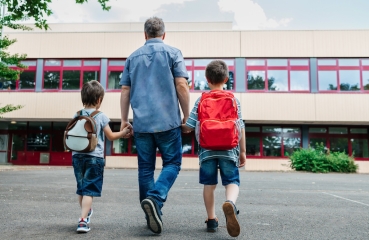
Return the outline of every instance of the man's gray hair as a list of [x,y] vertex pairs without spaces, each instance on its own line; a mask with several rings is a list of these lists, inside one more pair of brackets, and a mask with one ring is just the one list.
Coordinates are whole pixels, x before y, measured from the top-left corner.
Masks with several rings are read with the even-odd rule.
[[150,38],[161,37],[165,32],[165,27],[164,23],[162,19],[157,17],[152,17],[148,19],[147,19],[144,25],[144,30],[148,37]]

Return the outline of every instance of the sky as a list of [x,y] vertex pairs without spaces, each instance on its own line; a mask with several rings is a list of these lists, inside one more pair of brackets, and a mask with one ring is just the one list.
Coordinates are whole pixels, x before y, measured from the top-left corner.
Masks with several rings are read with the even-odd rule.
[[166,22],[216,22],[223,21],[232,22],[233,30],[315,30],[358,29],[369,29],[369,0],[110,0],[108,5],[112,6],[110,11],[103,11],[97,0],[90,0],[86,3],[82,5],[76,4],[74,0],[55,0],[49,5],[54,14],[46,19],[50,23],[66,23],[85,22],[89,23],[104,22],[144,22],[148,17],[155,16],[162,18]]

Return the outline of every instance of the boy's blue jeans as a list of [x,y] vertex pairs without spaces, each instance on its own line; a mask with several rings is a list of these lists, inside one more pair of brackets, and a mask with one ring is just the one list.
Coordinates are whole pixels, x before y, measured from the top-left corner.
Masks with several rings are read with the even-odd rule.
[[[162,132],[152,133],[134,133],[134,138],[136,145],[138,156],[138,174],[140,202],[144,199],[149,196],[155,199],[160,209],[163,207],[163,204],[166,200],[169,191],[176,179],[181,168],[182,156],[182,147],[181,128],[179,127],[174,129]],[[156,160],[156,149],[159,149],[163,161],[162,170],[155,183],[154,175]]]

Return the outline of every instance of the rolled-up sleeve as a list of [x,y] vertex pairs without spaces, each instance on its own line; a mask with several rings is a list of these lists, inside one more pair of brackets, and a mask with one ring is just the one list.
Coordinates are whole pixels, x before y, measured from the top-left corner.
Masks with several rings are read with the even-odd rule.
[[181,51],[177,51],[174,56],[173,73],[174,77],[183,77],[187,79],[189,78],[185,63],[184,59],[182,55]]
[[123,73],[119,83],[120,86],[131,86],[131,81],[129,71],[130,64],[130,60],[128,59],[127,59]]

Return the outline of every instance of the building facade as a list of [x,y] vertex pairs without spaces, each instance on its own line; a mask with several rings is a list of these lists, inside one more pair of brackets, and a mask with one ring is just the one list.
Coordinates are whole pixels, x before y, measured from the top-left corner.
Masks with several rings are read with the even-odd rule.
[[[331,151],[344,151],[354,156],[360,172],[369,173],[369,103],[369,30],[315,31],[234,31],[230,22],[218,23],[167,23],[165,43],[181,49],[190,78],[191,107],[201,94],[208,89],[204,74],[206,65],[213,59],[224,59],[229,66],[230,80],[224,88],[234,92],[235,96],[240,100],[246,128],[247,170],[290,170],[288,154],[301,147],[305,148],[321,143]],[[110,116],[112,129],[118,130],[120,126],[119,80],[127,57],[136,49],[144,44],[143,23],[113,23],[109,24],[50,24],[51,30],[47,32],[39,30],[24,32],[7,29],[4,34],[18,41],[9,48],[10,53],[26,53],[28,58],[23,63],[30,67],[14,82],[0,79],[0,107],[9,104],[24,105],[22,109],[6,114],[0,120],[0,163],[21,164],[71,165],[71,153],[65,151],[62,141],[63,131],[74,113],[83,107],[80,98],[80,89],[84,82],[96,79],[105,87],[106,91],[101,110]],[[134,138],[106,142],[106,163],[107,167],[137,168]],[[197,144],[193,133],[183,135],[183,168],[198,169]],[[161,166],[159,151],[157,166]],[[133,121],[131,111],[128,116]]]

